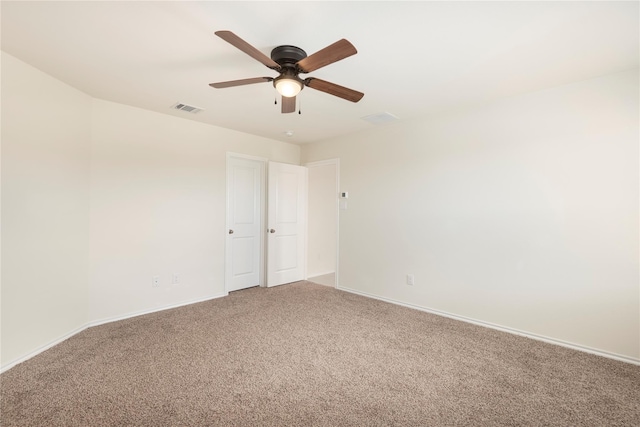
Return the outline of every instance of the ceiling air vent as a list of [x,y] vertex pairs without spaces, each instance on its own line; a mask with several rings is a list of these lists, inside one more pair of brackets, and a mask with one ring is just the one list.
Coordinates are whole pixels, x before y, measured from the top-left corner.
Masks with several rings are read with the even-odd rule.
[[386,112],[381,112],[383,113],[374,114],[363,117],[361,119],[375,125],[379,125],[384,124],[398,120],[398,117],[390,113]]
[[203,109],[198,107],[191,106],[183,103],[177,103],[170,107],[172,108],[172,109],[184,111],[192,114],[196,114],[202,111],[203,111]]

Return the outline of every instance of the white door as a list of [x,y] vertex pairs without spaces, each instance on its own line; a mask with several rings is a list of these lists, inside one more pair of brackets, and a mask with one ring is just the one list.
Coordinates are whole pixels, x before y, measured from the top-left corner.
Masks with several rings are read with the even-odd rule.
[[228,156],[227,161],[227,229],[225,287],[227,292],[262,285],[264,234],[264,193],[265,165],[264,161],[238,157]]
[[267,286],[274,286],[305,279],[306,223],[306,211],[307,171],[305,167],[281,163],[269,162],[268,175],[267,266]]

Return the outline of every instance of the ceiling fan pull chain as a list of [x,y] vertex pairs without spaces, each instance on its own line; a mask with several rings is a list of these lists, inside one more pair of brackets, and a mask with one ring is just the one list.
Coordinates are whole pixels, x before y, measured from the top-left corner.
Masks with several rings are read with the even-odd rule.
[[298,114],[301,115],[301,109],[302,97],[298,97],[297,102],[298,100]]

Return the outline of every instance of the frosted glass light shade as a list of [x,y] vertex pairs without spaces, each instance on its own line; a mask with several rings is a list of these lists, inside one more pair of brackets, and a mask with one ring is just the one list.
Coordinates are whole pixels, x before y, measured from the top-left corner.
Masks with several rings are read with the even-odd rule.
[[277,81],[275,85],[276,89],[282,96],[287,97],[293,97],[297,95],[302,89],[302,85],[299,81],[286,78],[284,78]]

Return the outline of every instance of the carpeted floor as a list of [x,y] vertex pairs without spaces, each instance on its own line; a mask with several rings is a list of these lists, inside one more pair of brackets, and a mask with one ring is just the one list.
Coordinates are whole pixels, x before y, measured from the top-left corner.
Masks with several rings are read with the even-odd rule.
[[268,289],[256,288],[235,292],[227,297],[91,328],[0,375],[0,424],[4,427],[17,426],[539,426],[640,426],[640,367],[381,302],[305,281]]

